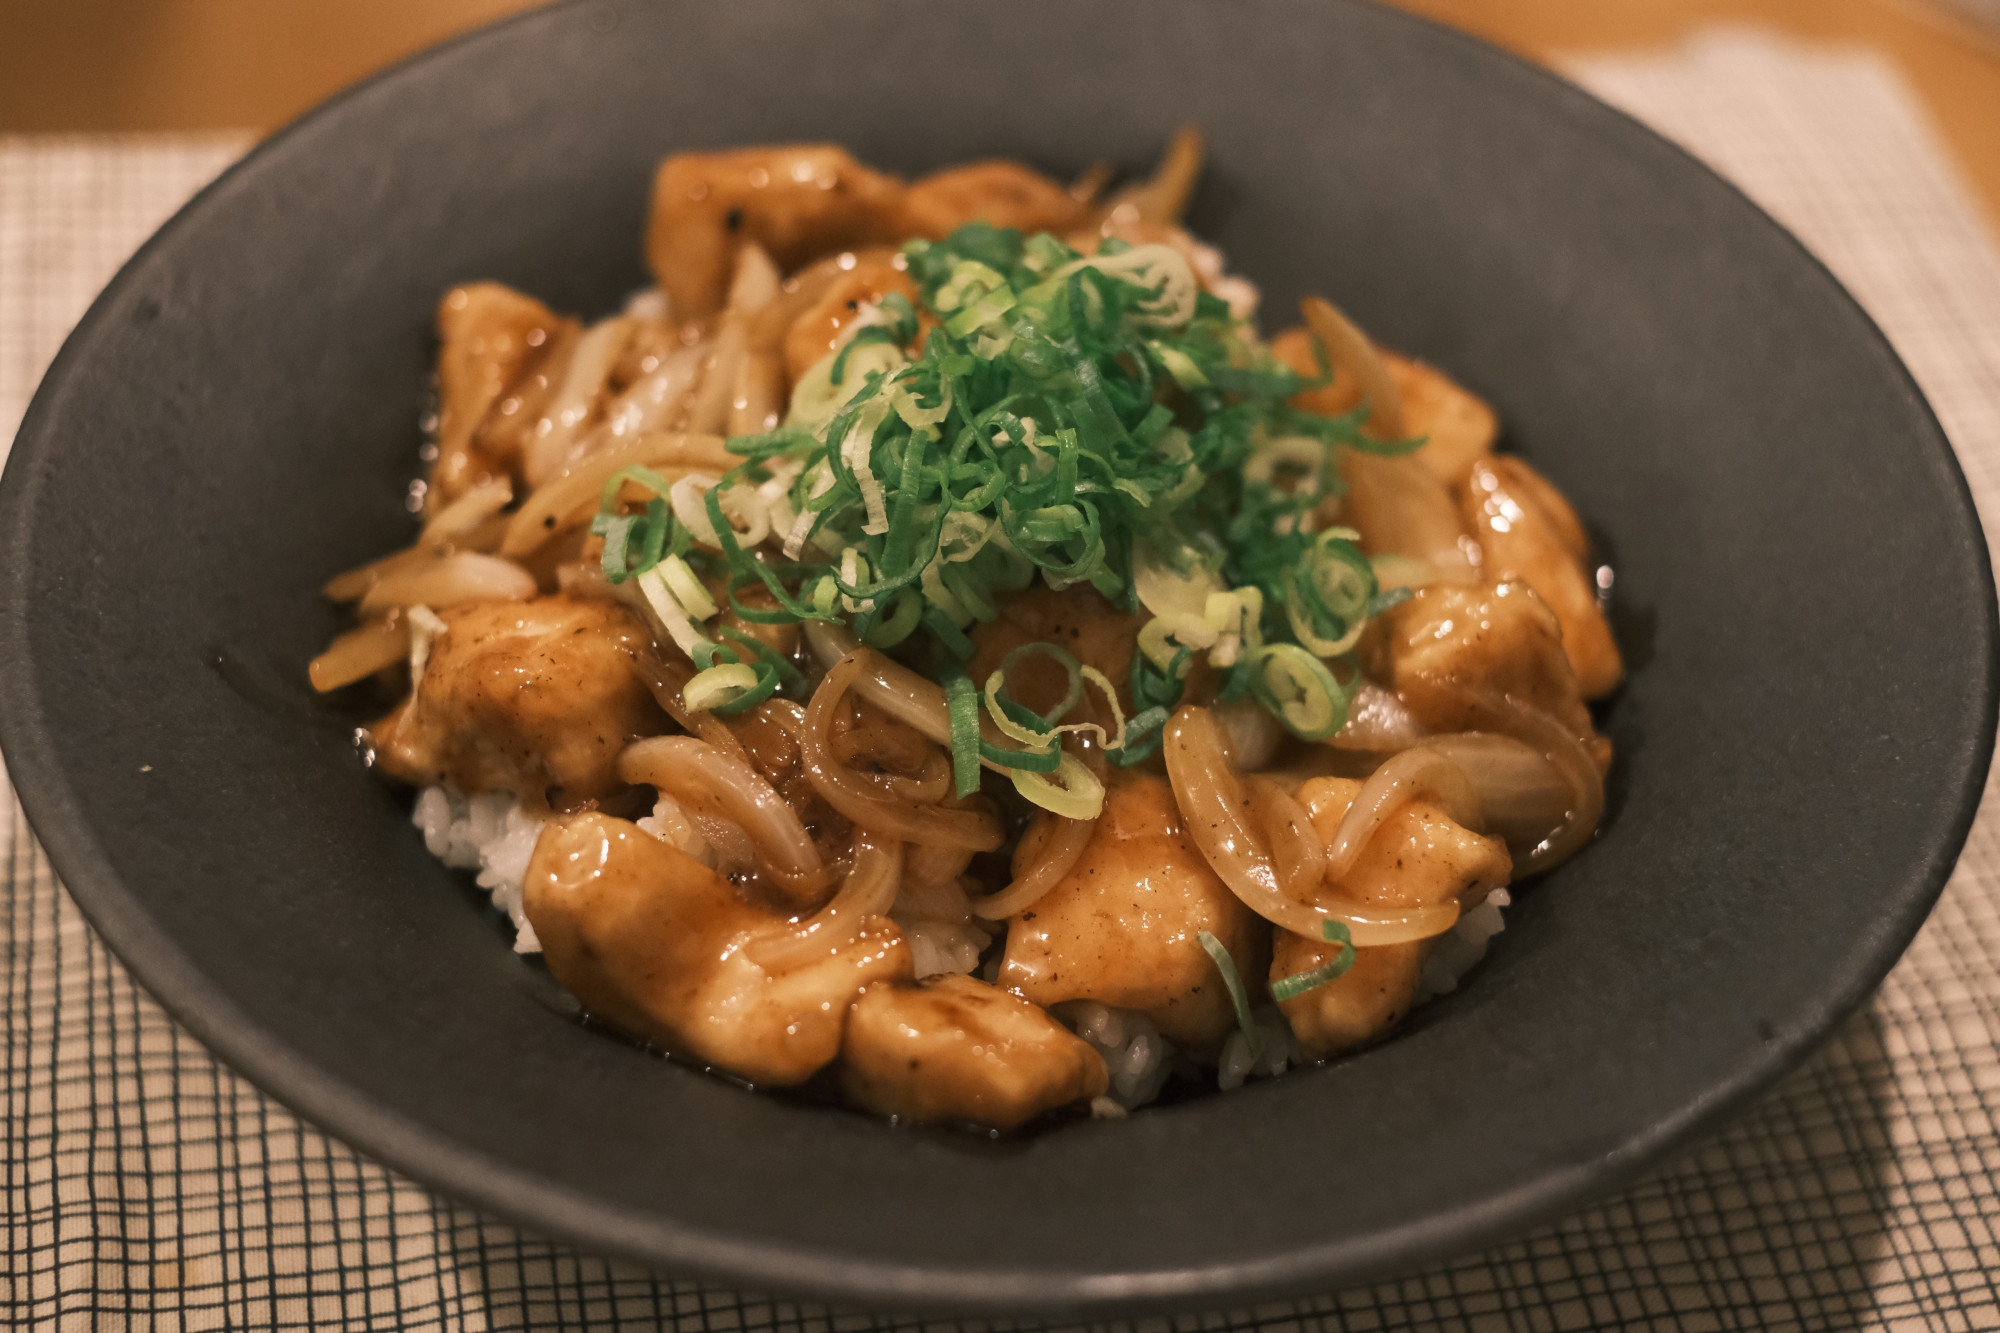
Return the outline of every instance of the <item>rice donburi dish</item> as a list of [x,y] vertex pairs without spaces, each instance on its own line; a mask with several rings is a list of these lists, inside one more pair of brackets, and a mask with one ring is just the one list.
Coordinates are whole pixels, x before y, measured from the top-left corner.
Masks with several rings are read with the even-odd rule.
[[1256,290],[1178,225],[1202,152],[1184,130],[1152,177],[1115,189],[1104,170],[1066,186],[1010,162],[979,162],[904,182],[825,145],[677,155],[659,167],[645,246],[657,284],[589,324],[493,282],[444,294],[426,477],[411,488],[415,542],[328,583],[359,620],[310,665],[321,691],[373,679],[401,697],[364,735],[379,772],[419,790],[414,818],[433,854],[469,870],[590,1017],[681,1058],[760,1086],[829,1089],[860,1108],[909,1120],[1011,1129],[1053,1114],[1125,1115],[1169,1086],[1231,1088],[1377,1040],[1479,959],[1514,882],[1560,864],[1592,837],[1611,756],[1586,704],[1615,690],[1624,670],[1601,609],[1609,585],[1567,500],[1522,459],[1496,452],[1493,412],[1439,370],[1379,349],[1328,301],[1306,300],[1296,326],[1260,335]]

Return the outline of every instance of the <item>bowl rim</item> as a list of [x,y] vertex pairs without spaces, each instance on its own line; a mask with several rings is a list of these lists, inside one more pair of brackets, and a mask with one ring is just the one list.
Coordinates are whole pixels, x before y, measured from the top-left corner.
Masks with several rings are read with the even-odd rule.
[[[472,29],[399,60],[322,102],[253,147],[187,201],[127,259],[72,330],[36,388],[0,477],[0,742],[19,802],[57,877],[103,942],[157,1002],[223,1063],[315,1127],[408,1178],[537,1232],[679,1276],[718,1280],[759,1295],[805,1297],[870,1308],[970,1314],[1112,1315],[1199,1309],[1304,1293],[1402,1272],[1515,1235],[1607,1196],[1724,1120],[1801,1063],[1874,991],[1924,921],[1949,878],[1980,805],[2000,719],[2000,675],[1989,668],[1971,761],[1945,838],[1888,933],[1896,945],[1823,995],[1811,1021],[1769,1043],[1762,1062],[1636,1134],[1606,1160],[1567,1165],[1514,1190],[1354,1242],[1304,1247],[1254,1263],[1224,1263],[1173,1272],[1050,1276],[1033,1271],[919,1269],[885,1261],[800,1254],[781,1243],[723,1240],[595,1197],[491,1158],[404,1117],[304,1057],[260,1026],[157,928],[142,899],[116,874],[64,769],[32,683],[26,569],[41,478],[62,446],[51,406],[76,360],[149,258],[263,159],[360,101],[519,28],[566,20],[579,12],[617,12],[606,0],[564,0]],[[1534,80],[1553,107],[1627,153],[1665,153],[1729,196],[1746,224],[1775,232],[1852,311],[1923,428],[1917,446],[1941,457],[1964,515],[1983,533],[1968,481],[1934,411],[1880,327],[1820,258],[1737,186],[1685,148],[1551,70],[1438,21],[1370,0],[1341,0]],[[1989,545],[1974,543],[1985,597],[1983,636],[1973,649],[1994,662],[2000,629]]]

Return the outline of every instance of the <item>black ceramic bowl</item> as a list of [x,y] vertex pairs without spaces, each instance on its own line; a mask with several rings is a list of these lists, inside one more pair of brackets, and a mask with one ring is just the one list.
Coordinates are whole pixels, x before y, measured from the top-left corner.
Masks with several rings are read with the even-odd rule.
[[[865,1304],[1079,1312],[1232,1301],[1334,1286],[1491,1240],[1604,1193],[1771,1082],[1863,997],[1898,956],[1941,887],[1969,823],[1994,734],[1994,603],[1985,547],[1960,474],[1931,414],[1877,330],[1787,234],[1687,156],[1567,86],[1477,44],[1391,12],[1322,0],[1023,0],[1003,5],[737,3],[563,6],[475,35],[369,82],[262,147],[165,227],[95,304],[37,395],[0,489],[0,723],[20,797],[77,901],[142,981],[221,1056],[310,1119],[418,1179],[542,1230],[681,1273]],[[348,713],[309,698],[303,666],[340,622],[315,591],[327,575],[402,542],[434,303],[449,284],[491,276],[587,315],[609,311],[643,279],[639,244],[652,166],[670,151],[814,137],[903,172],[1001,153],[1065,174],[1103,157],[1139,167],[1186,120],[1208,132],[1213,164],[1192,216],[1285,320],[1302,292],[1327,291],[1385,341],[1443,364],[1498,405],[1512,445],[1561,483],[1612,551],[1632,679],[1605,719],[1620,755],[1605,832],[1585,854],[1527,892],[1484,969],[1376,1050],[1234,1094],[997,1144],[752,1094],[577,1026],[552,982],[514,956],[470,887],[425,855],[398,795],[355,762]]]

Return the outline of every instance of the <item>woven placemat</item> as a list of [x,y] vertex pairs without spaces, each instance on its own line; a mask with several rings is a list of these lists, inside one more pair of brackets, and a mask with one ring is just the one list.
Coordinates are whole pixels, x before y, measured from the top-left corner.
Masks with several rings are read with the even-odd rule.
[[[584,1256],[434,1196],[308,1127],[219,1064],[142,993],[81,920],[7,796],[0,799],[0,1003],[5,1003],[5,1262],[0,1308],[16,1326],[117,1329],[284,1328],[819,1330],[917,1326],[737,1296]],[[1863,1327],[1964,1329],[2000,1326],[2000,1132],[2000,818],[1991,794],[1936,913],[1881,991],[1808,1065],[1719,1134],[1616,1199],[1492,1251],[1409,1277],[1274,1308],[1146,1322],[1159,1329],[1713,1329]],[[1719,32],[1671,53],[1577,61],[1576,77],[1704,156],[1801,235],[1872,311],[1916,373],[1958,450],[1990,529],[2000,507],[2000,254],[1907,89],[1866,53],[1799,47],[1747,32]],[[155,225],[246,146],[242,138],[0,139],[0,441],[10,440],[33,384],[90,297]]]

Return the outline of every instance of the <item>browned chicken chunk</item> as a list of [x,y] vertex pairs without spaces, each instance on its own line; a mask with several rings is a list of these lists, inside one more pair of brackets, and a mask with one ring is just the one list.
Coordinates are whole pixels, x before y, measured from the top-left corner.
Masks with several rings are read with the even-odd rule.
[[1061,232],[1081,219],[1091,207],[1060,184],[1015,162],[992,160],[951,168],[923,177],[910,186],[904,202],[903,227],[906,235],[942,239],[965,223],[977,220],[1031,234],[1042,231]]
[[1384,613],[1367,641],[1370,675],[1394,689],[1412,714],[1430,731],[1506,730],[1495,711],[1495,701],[1508,697],[1551,716],[1584,742],[1602,772],[1610,763],[1610,743],[1596,734],[1574,672],[1563,649],[1561,626],[1551,608],[1524,582],[1510,581],[1487,587],[1430,586],[1418,590],[1410,600]]
[[1501,579],[1516,577],[1527,583],[1550,606],[1561,625],[1563,646],[1585,698],[1597,699],[1613,691],[1624,673],[1619,652],[1597,600],[1596,588],[1587,566],[1588,546],[1580,523],[1564,498],[1519,457],[1480,459],[1470,467],[1460,495],[1464,519],[1477,535],[1490,573]]
[[[440,303],[437,320],[441,344],[438,356],[438,453],[425,494],[426,505],[434,510],[482,482],[511,474],[514,451],[481,438],[481,427],[514,389],[541,367],[545,359],[578,334],[577,324],[557,315],[540,302],[496,282],[482,282],[451,289]],[[532,408],[513,415],[532,416]]]
[[[1480,904],[1491,891],[1509,883],[1513,863],[1505,843],[1462,827],[1430,799],[1416,799],[1403,804],[1385,818],[1343,876],[1325,887],[1327,892],[1349,901],[1384,908],[1420,907],[1454,903],[1464,910]],[[1338,835],[1342,820],[1364,783],[1351,778],[1321,777],[1307,781],[1296,794],[1323,843],[1330,846]]]
[[[1422,907],[1454,902],[1467,909],[1510,880],[1511,859],[1504,844],[1461,827],[1429,800],[1408,802],[1386,818],[1345,875],[1325,892],[1376,907]],[[1305,1052],[1317,1059],[1355,1047],[1387,1033],[1408,1013],[1431,940],[1357,949],[1354,965],[1342,976],[1280,1004]],[[1322,840],[1331,845],[1349,806],[1364,784],[1351,779],[1316,778],[1306,783],[1297,795]],[[1310,970],[1332,960],[1339,946],[1281,930],[1275,934],[1271,980]]]
[[1242,975],[1253,975],[1262,964],[1264,924],[1217,877],[1185,829],[1170,785],[1160,777],[1132,772],[1113,778],[1092,839],[1068,875],[1010,923],[999,984],[1043,1006],[1081,998],[1145,1012],[1168,1039],[1190,1050],[1213,1050],[1235,1022],[1233,1005],[1222,978],[1197,937],[1206,929],[1225,944]]
[[834,278],[818,299],[794,321],[784,338],[784,360],[789,377],[795,384],[808,370],[840,345],[845,330],[858,319],[864,306],[879,303],[888,293],[899,293],[916,305],[919,296],[912,280],[895,264],[893,252],[878,251],[856,256],[854,265]]
[[1485,402],[1427,363],[1385,352],[1382,356],[1396,385],[1403,410],[1406,434],[1427,440],[1411,456],[1442,483],[1457,485],[1474,462],[1491,454],[1499,428],[1494,412]]
[[1109,1083],[1106,1068],[1098,1053],[1033,1004],[971,977],[947,973],[921,982],[876,982],[854,1004],[841,1050],[843,1087],[855,1102],[872,1110],[922,1122],[969,1122],[1010,1130],[1048,1110],[1104,1094]]
[[[1334,980],[1279,1004],[1307,1057],[1318,1060],[1359,1047],[1392,1031],[1411,1009],[1424,962],[1430,954],[1429,940],[1357,949],[1351,968]],[[1273,948],[1271,980],[1308,971],[1332,961],[1342,946],[1279,930]]]
[[404,704],[370,730],[380,766],[391,776],[417,786],[445,783],[465,793],[502,790],[563,808],[604,795],[620,786],[614,761],[629,741],[665,730],[666,719],[633,669],[633,654],[650,647],[650,635],[632,614],[613,602],[553,596],[522,603],[477,601],[439,612],[448,628],[432,645],[421,679]]
[[782,269],[789,270],[827,252],[897,241],[905,186],[899,180],[871,170],[842,149],[831,145],[793,145],[708,154],[681,154],[665,159],[656,176],[646,247],[650,265],[666,293],[675,320],[707,319],[721,310],[737,250],[747,241],[756,241]]
[[766,971],[750,957],[755,940],[790,929],[783,920],[745,904],[719,874],[633,824],[593,813],[550,822],[537,843],[523,886],[524,906],[553,975],[594,1014],[689,1059],[707,1063],[754,1082],[784,1086],[802,1082],[838,1055],[851,1001],[872,982],[912,976],[911,956],[898,927],[884,917],[869,918],[855,939],[781,972]]

